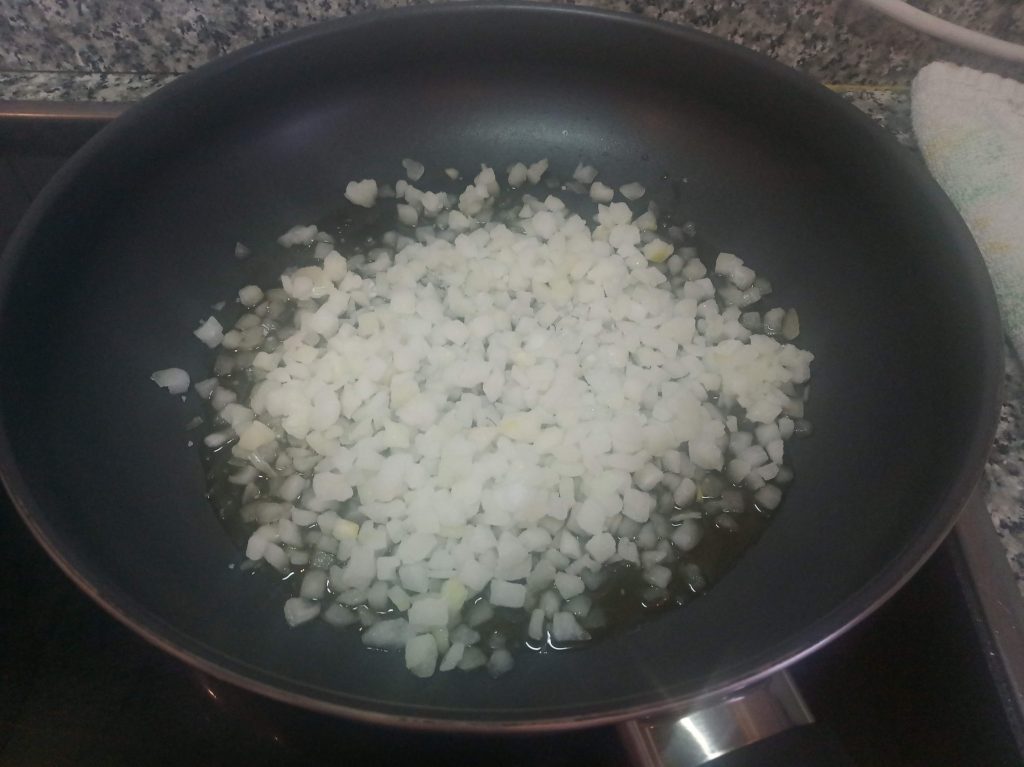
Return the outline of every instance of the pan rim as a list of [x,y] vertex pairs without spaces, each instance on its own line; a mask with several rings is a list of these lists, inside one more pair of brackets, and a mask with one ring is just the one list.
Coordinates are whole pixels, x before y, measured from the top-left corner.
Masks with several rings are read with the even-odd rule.
[[[0,413],[0,479],[33,536],[74,583],[109,614],[154,645],[191,666],[234,685],[283,702],[368,723],[419,729],[493,733],[569,729],[603,725],[688,707],[730,695],[799,661],[859,623],[902,587],[944,539],[980,479],[998,422],[1003,369],[1003,349],[1001,325],[988,273],[974,240],[955,208],[918,160],[861,112],[809,76],[748,49],[692,29],[619,12],[516,2],[445,5],[385,10],[319,23],[243,48],[184,75],[136,105],[87,143],[59,172],[36,199],[13,234],[0,263],[0,307],[12,289],[16,266],[27,254],[29,235],[83,167],[107,146],[134,130],[134,126],[204,81],[214,79],[268,53],[368,25],[387,24],[392,19],[444,18],[454,14],[485,16],[508,14],[568,17],[636,27],[683,44],[711,49],[769,71],[770,76],[857,124],[874,149],[920,189],[962,254],[964,268],[978,297],[985,368],[978,371],[978,422],[964,451],[966,459],[943,502],[898,555],[845,602],[769,652],[772,660],[752,663],[743,674],[729,673],[728,679],[716,680],[701,690],[581,715],[477,720],[418,713],[413,715],[374,710],[316,697],[316,689],[293,683],[294,691],[248,676],[240,670],[245,664],[223,664],[201,652],[202,645],[185,637],[170,638],[155,617],[125,595],[105,595],[86,571],[60,551],[19,468]],[[388,708],[420,709],[410,704],[390,704]]]

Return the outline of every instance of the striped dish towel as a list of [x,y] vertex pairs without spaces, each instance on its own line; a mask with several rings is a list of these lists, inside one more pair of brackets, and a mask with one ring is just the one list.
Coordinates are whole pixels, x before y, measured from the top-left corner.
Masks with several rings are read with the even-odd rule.
[[1006,331],[1018,354],[1024,358],[1024,83],[944,62],[935,62],[924,67],[913,81],[911,91],[912,122],[916,138],[929,169],[963,216],[987,263],[997,295]]

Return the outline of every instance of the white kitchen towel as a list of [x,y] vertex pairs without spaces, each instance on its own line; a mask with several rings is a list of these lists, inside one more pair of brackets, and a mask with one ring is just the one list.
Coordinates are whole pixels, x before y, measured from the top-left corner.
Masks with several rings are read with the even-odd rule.
[[1024,83],[944,62],[935,62],[924,67],[913,81],[911,91],[912,122],[917,141],[929,169],[963,216],[988,264],[1007,333],[1019,355],[1024,356]]

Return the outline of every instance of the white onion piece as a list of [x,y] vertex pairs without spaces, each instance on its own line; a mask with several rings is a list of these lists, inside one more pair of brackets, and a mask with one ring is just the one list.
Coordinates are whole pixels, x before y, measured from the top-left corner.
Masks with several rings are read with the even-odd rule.
[[526,182],[528,169],[526,165],[520,162],[509,167],[508,172],[508,183],[511,188],[516,188],[520,187]]
[[416,161],[407,158],[402,160],[402,164],[406,171],[406,174],[410,181],[417,181],[424,175],[424,165]]
[[445,672],[455,669],[461,661],[466,649],[466,645],[459,642],[453,642],[447,651],[438,667],[438,671]]
[[358,182],[349,182],[344,193],[345,198],[357,206],[368,208],[373,207],[376,201],[378,190],[376,181],[371,179],[365,179]]
[[633,182],[619,187],[619,191],[627,200],[634,201],[643,197],[646,191],[643,185],[636,182]]
[[368,628],[362,633],[361,640],[366,646],[395,650],[404,649],[412,633],[409,623],[404,618],[379,621]]
[[315,225],[297,225],[286,232],[278,238],[278,243],[283,246],[288,247],[299,245],[307,245],[312,243],[317,234],[317,229]]
[[559,642],[572,641],[584,641],[590,639],[590,634],[580,626],[573,614],[569,612],[558,612],[553,616],[552,621],[551,635],[554,640]]
[[292,598],[286,601],[284,608],[284,612],[285,618],[289,625],[293,627],[300,625],[309,621],[318,616],[320,612],[320,605],[302,598]]
[[151,380],[159,386],[168,390],[170,394],[175,395],[184,394],[189,389],[190,379],[188,373],[180,368],[169,368],[156,371],[150,376]]
[[592,166],[586,165],[579,163],[573,174],[574,180],[584,185],[588,185],[593,183],[598,174],[598,170]]
[[238,294],[240,303],[244,306],[251,308],[259,304],[264,299],[264,292],[257,285],[249,285],[239,290]]
[[530,165],[527,170],[527,179],[532,184],[538,184],[549,166],[548,159],[542,159]]
[[600,182],[594,182],[590,188],[590,198],[596,202],[606,203],[611,202],[614,196],[614,190]]
[[438,657],[438,650],[436,641],[431,634],[421,634],[410,639],[404,644],[406,665],[413,674],[420,677],[430,677],[434,672]]
[[199,396],[203,399],[209,400],[212,396],[218,384],[218,380],[215,376],[195,383],[193,387],[197,394]]
[[203,322],[193,333],[197,338],[210,348],[215,348],[219,346],[223,339],[223,326],[216,318],[211,316]]
[[496,677],[508,672],[514,667],[514,660],[511,654],[505,649],[498,649],[493,652],[487,664],[487,668],[492,677]]

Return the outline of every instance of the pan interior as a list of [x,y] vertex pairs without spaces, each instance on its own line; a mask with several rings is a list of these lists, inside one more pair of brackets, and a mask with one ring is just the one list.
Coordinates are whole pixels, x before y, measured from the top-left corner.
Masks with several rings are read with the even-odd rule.
[[[158,95],[101,135],[51,187],[8,254],[0,301],[0,416],[11,449],[5,476],[35,529],[94,592],[137,625],[209,664],[306,699],[386,715],[490,721],[585,717],[714,689],[814,644],[883,594],[944,528],[978,468],[976,446],[988,428],[996,357],[989,289],[960,230],[888,138],[838,105],[838,99],[755,56],[702,36],[611,16],[542,9],[468,7],[357,20],[310,30],[215,64]],[[182,427],[199,409],[169,396],[148,380],[153,369],[181,365],[196,375],[209,368],[210,355],[190,334],[212,305],[265,273],[232,257],[235,242],[264,243],[296,223],[313,222],[339,207],[346,181],[362,178],[398,179],[403,156],[416,158],[433,174],[549,158],[554,173],[566,178],[581,159],[599,167],[605,180],[642,182],[659,205],[695,222],[705,238],[740,256],[776,285],[776,302],[800,309],[803,346],[816,354],[809,416],[817,434],[792,450],[797,478],[769,532],[707,596],[680,610],[578,652],[522,655],[514,672],[496,681],[484,674],[442,674],[423,682],[406,673],[397,656],[365,651],[354,633],[339,634],[320,624],[289,630],[281,617],[281,588],[227,568],[238,556],[205,500],[201,465]]]

